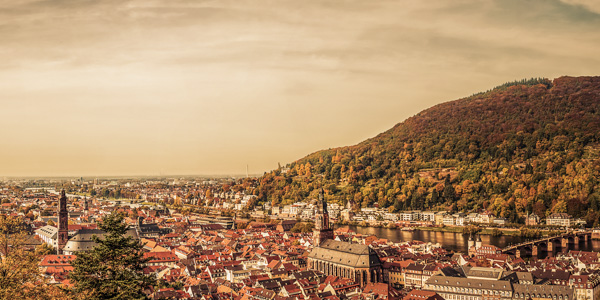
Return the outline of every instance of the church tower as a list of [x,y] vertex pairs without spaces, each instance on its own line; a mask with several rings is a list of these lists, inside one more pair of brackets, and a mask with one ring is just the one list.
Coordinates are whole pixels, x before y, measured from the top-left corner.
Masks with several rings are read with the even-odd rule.
[[68,221],[67,200],[66,195],[64,190],[62,190],[60,196],[58,206],[58,224],[57,247],[57,254],[62,254],[62,251],[68,240]]
[[323,189],[321,189],[319,194],[319,198],[317,202],[317,209],[316,214],[315,227],[313,233],[313,246],[316,247],[320,246],[324,241],[330,239],[334,239],[333,230],[330,225],[329,221],[329,217],[327,209],[327,204],[324,198],[323,193]]

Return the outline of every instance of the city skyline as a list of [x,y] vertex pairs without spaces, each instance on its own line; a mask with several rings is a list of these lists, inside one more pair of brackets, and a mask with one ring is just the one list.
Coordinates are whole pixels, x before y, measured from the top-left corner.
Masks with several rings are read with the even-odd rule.
[[405,1],[325,1],[316,3],[244,1],[109,1],[93,2],[24,0],[0,4],[0,59],[0,123],[3,145],[0,149],[0,176],[91,176],[245,174],[247,164],[252,174],[265,172],[319,150],[356,144],[381,132],[431,106],[484,91],[502,83],[523,78],[596,75],[600,67],[597,51],[600,47],[600,6],[593,1],[432,1],[424,3]]

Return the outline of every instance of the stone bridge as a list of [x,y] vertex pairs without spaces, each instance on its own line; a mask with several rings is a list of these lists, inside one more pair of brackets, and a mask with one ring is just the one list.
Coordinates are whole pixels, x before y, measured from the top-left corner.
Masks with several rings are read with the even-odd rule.
[[592,231],[578,231],[576,232],[568,232],[557,236],[541,238],[517,244],[510,245],[502,250],[502,253],[514,255],[518,257],[538,257],[540,253],[544,252],[553,254],[557,252],[557,250],[566,251],[576,249],[580,243],[587,243],[591,241],[592,235]]

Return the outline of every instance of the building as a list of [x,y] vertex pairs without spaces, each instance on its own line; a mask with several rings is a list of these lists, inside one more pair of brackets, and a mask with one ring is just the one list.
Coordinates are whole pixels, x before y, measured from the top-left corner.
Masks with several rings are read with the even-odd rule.
[[362,287],[369,283],[373,283],[382,282],[382,265],[376,252],[367,245],[359,244],[351,244],[347,242],[335,241],[333,238],[333,230],[330,226],[327,210],[327,204],[323,197],[323,191],[321,190],[317,205],[317,209],[315,229],[313,233],[313,245],[315,246],[308,256],[308,268],[320,271],[326,275],[338,276],[352,279]]
[[319,194],[319,198],[317,202],[317,209],[315,221],[315,228],[313,232],[313,246],[317,247],[321,245],[323,241],[328,240],[334,240],[333,230],[330,225],[329,216],[327,208],[327,203],[324,199],[323,193],[323,189],[321,189]]
[[418,263],[412,263],[407,266],[404,270],[404,285],[407,287],[415,288],[419,289],[422,288],[425,282],[424,278],[429,278],[425,275],[424,277],[425,265]]
[[167,234],[171,232],[171,230],[166,228],[161,228],[155,223],[144,223],[144,218],[142,217],[138,217],[138,221],[135,227],[137,234],[140,238],[157,238],[162,235]]
[[382,269],[380,260],[375,251],[366,245],[358,244],[353,244],[332,240],[326,240],[318,247],[314,248],[308,256],[308,264],[309,268],[323,272],[326,275],[339,276],[352,279],[359,283],[362,288],[369,282],[382,282]]
[[[77,231],[77,232],[73,237],[68,240],[63,249],[64,255],[72,255],[78,252],[90,251],[98,244],[93,240],[93,236],[96,236],[101,239],[106,235],[105,231],[98,229],[82,229]],[[126,232],[126,236],[129,236],[135,239],[139,238],[135,229],[130,227]]]
[[276,227],[276,231],[283,232],[289,232],[297,223],[297,221],[295,220],[282,220]]
[[448,226],[454,226],[455,224],[455,218],[451,215],[448,214],[443,217],[443,225]]
[[435,217],[436,213],[435,212],[427,211],[428,212],[423,212],[421,215],[422,220],[424,221],[428,221],[435,222]]
[[169,251],[165,251],[161,252],[153,252],[143,253],[143,258],[148,259],[147,266],[175,266],[176,263],[180,261],[180,260],[176,255]]
[[571,275],[569,279],[569,286],[574,288],[575,298],[577,300],[597,300],[600,293],[600,276],[594,273],[590,274],[580,275]]
[[406,295],[403,299],[404,300],[444,300],[441,296],[434,292],[414,289]]
[[442,275],[434,275],[429,278],[425,285],[424,290],[436,292],[446,300],[499,300],[520,299],[525,300],[529,299],[540,300],[573,300],[574,293],[572,288],[566,286],[548,285],[523,284],[513,283],[507,280],[494,280],[444,276]]
[[65,190],[62,190],[60,196],[58,206],[58,222],[57,245],[57,254],[63,254],[63,250],[68,240],[68,221],[67,200]]
[[540,219],[538,215],[534,213],[532,214],[528,214],[526,218],[526,225],[529,226],[534,226],[539,224],[540,223]]
[[572,221],[573,221],[570,215],[566,213],[556,213],[552,214],[546,218],[546,225],[552,226],[556,226],[569,227],[572,225]]
[[55,248],[57,247],[57,242],[58,230],[55,226],[47,225],[35,230],[36,235],[45,243]]

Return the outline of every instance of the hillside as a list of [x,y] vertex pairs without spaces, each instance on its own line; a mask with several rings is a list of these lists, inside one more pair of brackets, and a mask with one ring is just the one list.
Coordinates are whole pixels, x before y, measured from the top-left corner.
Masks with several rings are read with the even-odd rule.
[[566,212],[577,217],[585,218],[590,226],[598,222],[600,215],[600,187],[598,183],[600,172],[600,77],[562,77],[554,80],[534,79],[505,84],[489,91],[461,99],[440,104],[423,111],[375,137],[353,146],[331,149],[317,152],[263,176],[254,192],[258,196],[258,203],[268,201],[274,204],[285,204],[314,197],[317,188],[324,187],[329,201],[344,204],[352,200],[356,208],[373,206],[386,207],[393,211],[416,209],[441,209],[455,211],[489,210],[514,222],[523,222],[522,218],[528,211],[543,216],[555,212]]

